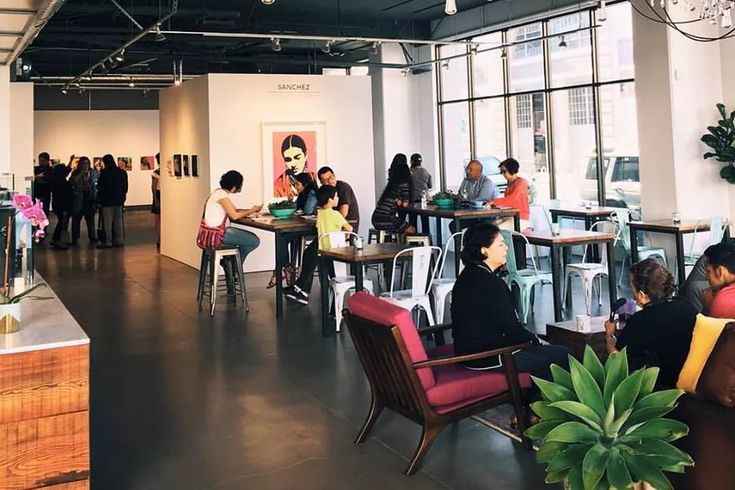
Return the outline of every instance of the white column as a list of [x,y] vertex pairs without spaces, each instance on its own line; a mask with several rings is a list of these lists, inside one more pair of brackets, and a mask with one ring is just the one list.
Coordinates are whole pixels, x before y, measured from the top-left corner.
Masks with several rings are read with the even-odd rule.
[[10,83],[9,66],[0,66],[0,173],[15,173],[16,190],[25,191],[25,186],[23,181],[26,176],[32,176],[33,158],[33,83]]
[[10,144],[11,138],[11,119],[10,90],[9,67],[0,65],[0,173],[10,172],[11,164],[10,166],[11,156]]

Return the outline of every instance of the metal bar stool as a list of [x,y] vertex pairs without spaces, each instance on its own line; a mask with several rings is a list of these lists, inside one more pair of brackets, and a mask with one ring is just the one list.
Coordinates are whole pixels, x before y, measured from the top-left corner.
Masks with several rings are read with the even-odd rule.
[[228,296],[232,295],[236,304],[238,289],[247,313],[249,309],[242,264],[237,246],[223,246],[218,249],[207,249],[202,251],[197,298],[199,311],[202,311],[204,296],[208,295],[210,299],[210,316],[214,316],[217,294],[219,286],[219,265],[223,266],[225,273],[224,281],[226,285]]

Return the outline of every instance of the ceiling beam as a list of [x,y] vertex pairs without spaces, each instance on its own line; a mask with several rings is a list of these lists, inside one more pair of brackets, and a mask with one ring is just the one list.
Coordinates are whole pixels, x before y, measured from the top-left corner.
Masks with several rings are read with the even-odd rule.
[[0,7],[0,15],[25,15],[29,16],[37,13],[37,11],[33,9],[11,8],[4,8]]

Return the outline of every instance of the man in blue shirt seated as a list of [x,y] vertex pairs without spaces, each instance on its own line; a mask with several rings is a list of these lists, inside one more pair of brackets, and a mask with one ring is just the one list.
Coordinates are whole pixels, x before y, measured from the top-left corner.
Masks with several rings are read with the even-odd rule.
[[[466,167],[466,176],[461,185],[458,193],[461,199],[467,201],[481,201],[488,202],[501,196],[496,186],[489,177],[483,174],[483,166],[481,162],[477,160],[471,160]],[[464,220],[462,223],[465,228],[489,221],[488,220],[476,219],[478,220]],[[460,231],[457,224],[454,220],[450,225],[450,229],[454,232]]]

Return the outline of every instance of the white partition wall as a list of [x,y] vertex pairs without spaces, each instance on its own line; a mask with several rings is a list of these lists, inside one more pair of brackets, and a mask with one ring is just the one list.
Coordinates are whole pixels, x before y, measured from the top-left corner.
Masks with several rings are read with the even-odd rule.
[[[326,163],[334,169],[338,178],[351,184],[359,201],[361,216],[361,232],[366,234],[375,202],[372,104],[370,78],[355,76],[257,75],[234,75],[212,74],[163,91],[161,95],[161,135],[162,159],[170,159],[175,154],[198,154],[202,176],[198,179],[165,176],[163,203],[163,253],[194,267],[199,266],[199,254],[194,242],[203,203],[209,190],[216,188],[221,174],[232,169],[240,171],[245,177],[243,193],[233,198],[241,208],[264,202],[264,155],[263,124],[324,123],[325,155],[321,155],[317,164],[310,162],[310,169],[316,171],[318,166]],[[272,234],[258,232],[262,245],[246,260],[245,271],[270,270],[274,265],[274,247]],[[185,212],[178,208],[174,202],[186,202]],[[196,148],[190,149],[192,137],[197,140]],[[204,178],[208,178],[206,194],[204,188]],[[198,180],[198,184],[193,188],[191,182]]]

